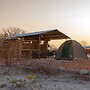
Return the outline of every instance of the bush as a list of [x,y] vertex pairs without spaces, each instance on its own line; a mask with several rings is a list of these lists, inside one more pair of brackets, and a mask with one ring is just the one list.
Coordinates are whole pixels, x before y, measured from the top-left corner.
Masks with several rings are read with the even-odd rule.
[[26,82],[27,81],[23,80],[19,79],[21,80],[13,80],[9,82],[13,85],[11,86],[18,87],[25,87],[26,86]]
[[35,75],[34,75],[30,75],[25,77],[30,80],[37,78],[36,77]]
[[56,74],[60,72],[58,68],[56,67],[54,66],[56,65],[52,65],[47,62],[43,61],[35,60],[36,61],[31,61],[29,65],[29,67],[32,73],[33,72],[38,72],[44,74],[49,74],[47,75],[52,74]]

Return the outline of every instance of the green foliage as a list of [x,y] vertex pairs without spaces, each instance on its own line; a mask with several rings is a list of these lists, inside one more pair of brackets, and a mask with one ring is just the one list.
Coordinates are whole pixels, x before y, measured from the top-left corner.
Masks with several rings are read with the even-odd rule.
[[35,79],[36,79],[36,76],[34,75],[30,75],[25,77],[30,80]]

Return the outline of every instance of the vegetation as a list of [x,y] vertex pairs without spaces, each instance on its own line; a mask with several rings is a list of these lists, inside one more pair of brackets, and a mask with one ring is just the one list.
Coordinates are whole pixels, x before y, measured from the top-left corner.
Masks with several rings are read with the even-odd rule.
[[37,78],[36,77],[35,75],[34,75],[29,75],[25,77],[30,80]]
[[[33,62],[32,60],[28,66],[29,69],[30,67],[30,71],[36,73],[40,73],[48,75],[52,75],[60,73],[59,69],[58,68],[58,67],[54,66],[56,65],[53,65],[46,61],[40,60],[42,61],[37,60],[33,60]],[[29,77],[32,78],[32,76]]]
[[18,34],[22,34],[26,32],[25,31],[17,27],[10,27],[6,28],[2,28],[2,30],[0,30],[0,37],[3,38],[14,35]]
[[10,27],[6,28],[2,28],[2,30],[0,30],[0,37],[3,41],[3,57],[5,60],[5,64],[8,65],[10,64],[10,61],[8,61],[8,48],[9,50],[8,46],[8,42],[6,38],[6,37],[11,36],[18,34],[22,34],[26,32],[25,31],[19,28],[15,27]]
[[82,46],[87,46],[88,42],[83,40],[83,41],[80,42]]
[[26,85],[26,80],[20,80],[22,79],[18,80],[13,80],[9,82],[13,85],[11,86],[18,87],[25,87]]

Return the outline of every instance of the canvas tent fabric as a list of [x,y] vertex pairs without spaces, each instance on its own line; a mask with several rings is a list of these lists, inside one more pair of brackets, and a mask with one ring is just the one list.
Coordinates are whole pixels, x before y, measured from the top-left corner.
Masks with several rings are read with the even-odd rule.
[[56,54],[55,58],[59,60],[67,60],[65,59],[69,60],[80,59],[87,59],[87,57],[86,53],[84,49],[77,41],[73,40],[69,40],[65,42],[59,47],[59,48],[56,53]]

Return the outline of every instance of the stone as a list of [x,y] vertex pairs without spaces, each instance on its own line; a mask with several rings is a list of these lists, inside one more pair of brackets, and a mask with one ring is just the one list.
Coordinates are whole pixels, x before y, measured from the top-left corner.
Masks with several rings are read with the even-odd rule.
[[79,74],[80,73],[82,75],[89,75],[89,70],[80,70]]

